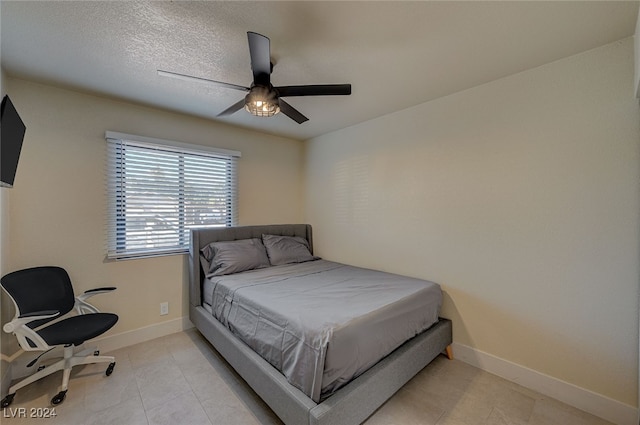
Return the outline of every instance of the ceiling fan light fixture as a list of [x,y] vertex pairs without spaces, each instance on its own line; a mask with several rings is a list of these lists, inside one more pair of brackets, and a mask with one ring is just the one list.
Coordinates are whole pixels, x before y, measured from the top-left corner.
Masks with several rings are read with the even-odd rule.
[[270,117],[275,115],[280,112],[280,106],[276,95],[270,90],[266,88],[256,86],[252,88],[250,92],[245,99],[245,110],[255,116],[262,117]]
[[280,112],[279,104],[267,101],[256,100],[256,101],[246,103],[245,108],[248,112],[255,116],[262,117],[270,117]]

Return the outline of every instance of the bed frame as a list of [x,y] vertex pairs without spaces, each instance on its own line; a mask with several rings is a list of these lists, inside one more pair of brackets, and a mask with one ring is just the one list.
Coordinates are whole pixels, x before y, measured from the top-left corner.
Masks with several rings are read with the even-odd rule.
[[274,225],[192,229],[189,256],[189,308],[190,320],[201,333],[251,387],[287,425],[334,425],[360,424],[407,382],[444,350],[451,359],[452,328],[451,321],[443,319],[427,330],[408,341],[357,378],[320,403],[316,403],[301,391],[290,384],[282,374],[224,327],[203,307],[201,293],[203,274],[200,264],[200,249],[212,242],[252,238],[267,234],[305,237],[313,250],[311,226],[306,224],[283,224]]

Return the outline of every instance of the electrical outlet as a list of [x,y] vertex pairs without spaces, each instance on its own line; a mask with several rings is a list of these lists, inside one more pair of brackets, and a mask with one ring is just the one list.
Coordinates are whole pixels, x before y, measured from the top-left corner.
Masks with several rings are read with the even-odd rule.
[[167,302],[162,302],[164,303],[160,303],[160,315],[167,315],[169,312],[169,303]]

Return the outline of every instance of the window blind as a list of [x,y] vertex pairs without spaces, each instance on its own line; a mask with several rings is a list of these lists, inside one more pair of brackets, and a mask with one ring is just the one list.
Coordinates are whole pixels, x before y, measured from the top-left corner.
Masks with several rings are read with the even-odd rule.
[[239,152],[190,145],[158,139],[107,132],[106,137],[108,149],[108,230],[107,257],[113,259],[133,258],[184,253],[188,251],[189,230],[194,227],[231,226],[237,223],[237,204],[236,165]]

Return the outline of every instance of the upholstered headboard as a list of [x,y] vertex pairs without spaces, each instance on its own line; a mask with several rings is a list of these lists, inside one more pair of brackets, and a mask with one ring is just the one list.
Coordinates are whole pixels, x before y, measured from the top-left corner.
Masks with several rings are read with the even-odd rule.
[[312,255],[313,253],[312,232],[311,225],[305,224],[279,224],[275,225],[264,225],[191,229],[190,233],[189,266],[189,294],[190,304],[194,306],[198,306],[202,304],[201,293],[203,275],[200,263],[200,250],[211,242],[226,241],[255,238],[261,238],[263,234],[304,237],[308,242]]

